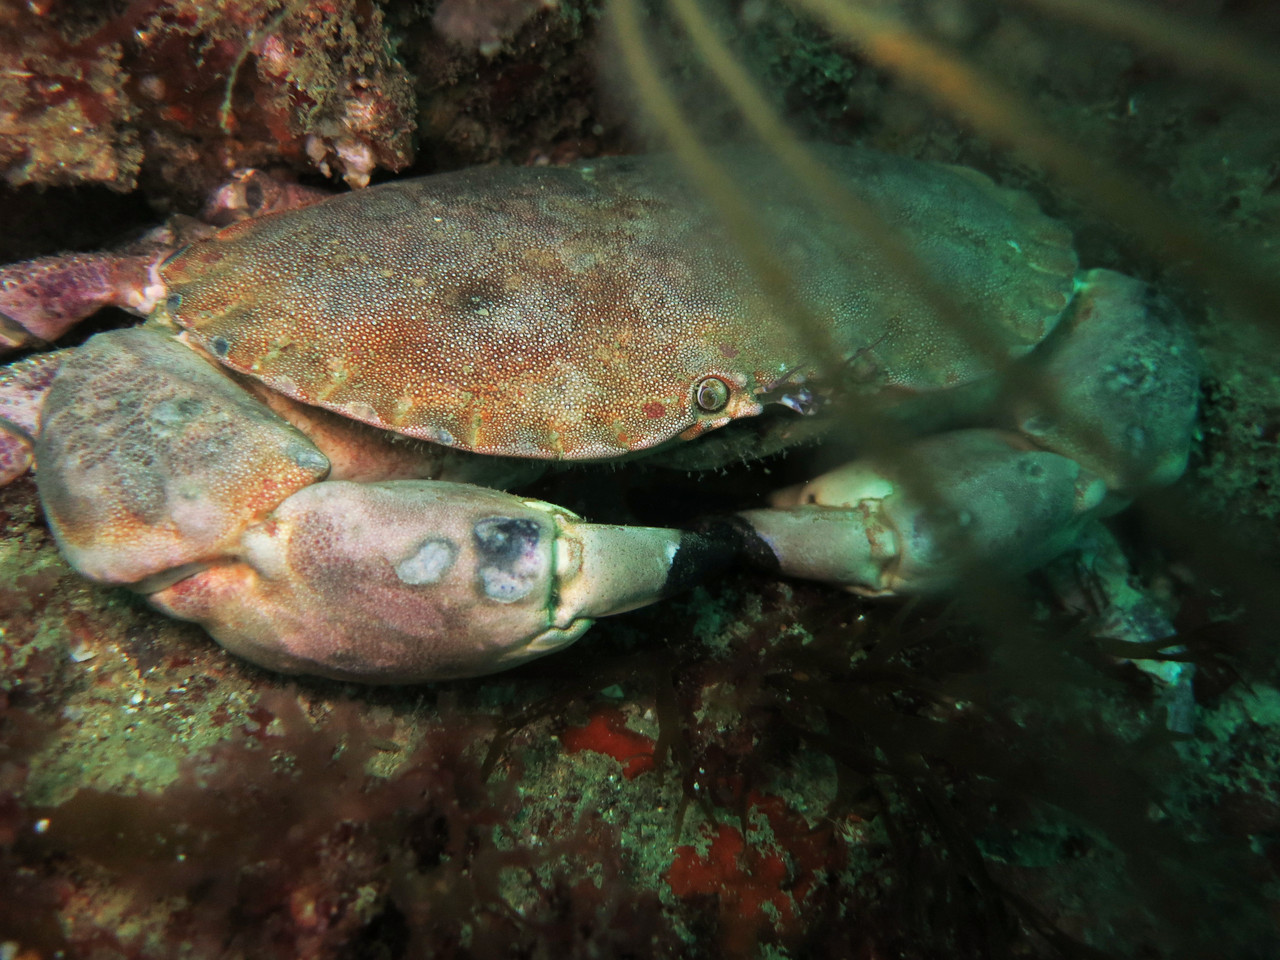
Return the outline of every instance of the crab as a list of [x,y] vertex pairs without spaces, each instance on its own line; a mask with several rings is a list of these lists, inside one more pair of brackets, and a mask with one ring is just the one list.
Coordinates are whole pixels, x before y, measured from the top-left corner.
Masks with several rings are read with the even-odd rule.
[[[597,619],[650,603],[738,561],[872,595],[957,590],[978,575],[1019,576],[1067,550],[1084,528],[1184,472],[1196,413],[1197,354],[1176,309],[1142,282],[1107,270],[1078,271],[1070,232],[1025,196],[971,170],[904,159],[856,147],[812,147],[846,192],[837,204],[785,179],[764,152],[728,150],[719,160],[757,217],[751,236],[740,234],[668,156],[607,157],[559,167],[474,169],[396,182],[326,198],[243,174],[229,189],[255,213],[224,226],[163,232],[133,251],[42,258],[0,271],[0,344],[27,353],[0,372],[0,483],[34,466],[39,497],[63,555],[84,577],[137,590],[164,613],[199,623],[228,650],[273,670],[388,684],[484,675],[567,646]],[[815,441],[834,433],[854,459],[779,492],[768,502],[678,527],[593,523],[565,508],[517,493],[540,469],[563,470],[573,462],[649,459],[704,470]],[[99,333],[75,348],[38,352],[105,303],[147,316],[144,325]],[[848,209],[868,215],[869,230],[853,229]]]

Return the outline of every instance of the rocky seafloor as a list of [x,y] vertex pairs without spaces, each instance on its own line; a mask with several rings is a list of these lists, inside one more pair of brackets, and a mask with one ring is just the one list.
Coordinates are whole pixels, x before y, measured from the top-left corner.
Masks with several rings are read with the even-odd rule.
[[[742,573],[597,626],[570,651],[489,679],[376,689],[273,675],[226,655],[197,627],[161,618],[131,593],[83,581],[58,556],[29,477],[0,490],[0,959],[24,958],[813,957],[1266,957],[1280,954],[1280,692],[1276,686],[1280,391],[1272,278],[1280,275],[1280,85],[1250,55],[1280,46],[1280,16],[1266,0],[1146,0],[1136,5],[967,0],[851,4],[906,24],[906,33],[996,77],[1049,132],[1155,198],[1188,234],[1162,238],[1099,185],[1056,168],[1027,130],[952,109],[968,82],[917,58],[901,68],[872,40],[838,43],[791,5],[750,0],[707,9],[792,133],[975,166],[1032,194],[1075,229],[1083,261],[1156,281],[1188,315],[1205,359],[1202,424],[1187,477],[1137,504],[1116,525],[1141,578],[1174,608],[1181,656],[1197,664],[1195,725],[1188,736],[1166,731],[1161,688],[1056,605],[1039,577],[990,594],[904,604]],[[253,165],[334,187],[484,163],[542,163],[650,148],[662,135],[651,101],[618,71],[605,8],[594,3],[451,0],[435,3],[0,0],[0,259],[112,245],[168,215],[196,215],[207,192],[237,167]],[[665,5],[645,21],[668,88],[709,139],[739,136],[744,124]],[[1141,13],[1129,27],[1089,17],[1103,8]],[[751,484],[788,466],[767,462],[750,468]],[[107,310],[88,329],[129,322]]]

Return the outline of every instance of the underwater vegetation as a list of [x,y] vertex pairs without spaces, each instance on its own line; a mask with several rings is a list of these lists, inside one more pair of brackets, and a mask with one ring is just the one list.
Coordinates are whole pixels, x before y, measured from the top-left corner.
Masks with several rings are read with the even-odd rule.
[[[1082,261],[1156,281],[1190,318],[1206,361],[1201,436],[1188,477],[1117,521],[1137,576],[1175,612],[1176,638],[1141,652],[1196,663],[1196,722],[1189,735],[1167,732],[1162,688],[1045,589],[1044,578],[942,601],[881,603],[744,573],[594,630],[578,648],[496,678],[395,690],[283,679],[228,658],[196,628],[158,618],[129,594],[85,584],[57,556],[29,480],[0,490],[0,957],[926,957],[1275,956],[1280,827],[1280,695],[1276,695],[1276,522],[1280,509],[1280,378],[1274,361],[1280,186],[1275,58],[1280,12],[1264,0],[870,0],[718,3],[336,2],[5,2],[0,3],[0,156],[4,259],[110,244],[170,213],[190,215],[232,168],[255,164],[320,185],[495,162],[544,162],[668,146],[751,243],[752,201],[723,176],[708,145],[747,139],[777,152],[779,167],[840,207],[804,142],[865,142],[896,153],[973,166],[1027,191],[1075,231]],[[714,508],[717,479],[679,476],[643,495],[680,502],[689,517]],[[802,468],[793,456],[723,482],[763,487]],[[775,305],[788,315],[785,275]]]

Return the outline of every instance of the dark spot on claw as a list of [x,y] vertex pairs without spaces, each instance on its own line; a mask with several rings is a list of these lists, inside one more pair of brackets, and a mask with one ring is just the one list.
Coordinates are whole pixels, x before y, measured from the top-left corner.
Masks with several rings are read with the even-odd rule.
[[536,521],[522,518],[490,517],[475,523],[474,532],[477,548],[485,558],[493,562],[507,563],[516,560],[540,539],[541,528]]
[[182,299],[181,294],[173,293],[166,299],[165,304],[167,311],[171,314],[175,315],[180,310]]
[[216,336],[210,339],[210,346],[215,355],[221,358],[226,357],[230,348],[230,344],[226,338],[220,336]]
[[515,602],[527,596],[541,580],[545,563],[539,548],[543,530],[536,521],[522,518],[490,517],[478,521],[473,528],[475,545],[482,561],[478,571],[478,578],[484,594],[491,599],[503,603]]

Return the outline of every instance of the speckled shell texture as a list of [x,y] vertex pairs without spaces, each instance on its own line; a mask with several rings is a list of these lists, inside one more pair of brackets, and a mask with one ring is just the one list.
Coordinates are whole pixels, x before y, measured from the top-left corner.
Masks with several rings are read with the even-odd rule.
[[[902,235],[950,306],[940,311],[871,243],[830,212],[830,202],[789,181],[765,154],[725,153],[723,175],[749,199],[758,235],[798,311],[820,326],[815,336],[770,297],[713,208],[668,156],[603,158],[560,168],[481,168],[388,184],[230,227],[179,252],[161,268],[172,295],[164,309],[213,355],[288,395],[379,427],[483,453],[558,459],[599,459],[642,449],[760,412],[760,396],[779,384],[830,376],[852,360],[863,389],[931,390],[974,380],[1043,339],[1069,300],[1076,261],[1066,229],[1041,214],[1030,200],[970,171],[920,163],[853,148],[816,148],[844,185]],[[715,376],[729,387],[728,403],[712,412],[698,407],[698,383]]]

